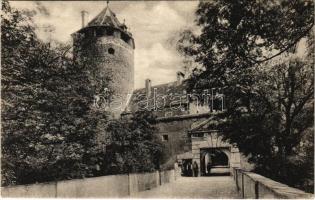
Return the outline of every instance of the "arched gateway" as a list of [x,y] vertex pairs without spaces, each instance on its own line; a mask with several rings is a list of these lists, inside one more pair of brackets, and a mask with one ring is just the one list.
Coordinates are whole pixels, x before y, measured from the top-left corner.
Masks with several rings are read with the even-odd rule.
[[229,169],[230,165],[229,160],[230,162],[230,152],[228,148],[205,148],[200,150],[200,173],[202,176],[218,174],[229,174]]
[[199,175],[201,176],[230,174],[233,167],[240,167],[241,157],[240,153],[237,147],[229,143],[222,140],[222,137],[217,130],[210,129],[212,120],[208,119],[200,123],[193,123],[188,133],[191,139],[191,151],[177,156],[178,162],[186,162],[197,163],[199,168]]

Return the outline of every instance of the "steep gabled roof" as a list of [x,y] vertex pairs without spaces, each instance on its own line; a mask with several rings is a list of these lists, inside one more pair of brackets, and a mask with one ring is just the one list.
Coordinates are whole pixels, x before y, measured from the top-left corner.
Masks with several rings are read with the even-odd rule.
[[[183,96],[181,103],[186,104],[184,103],[188,103],[186,98],[186,94],[187,86],[185,82],[181,83],[182,84],[177,84],[177,82],[171,82],[169,83],[159,85],[151,86],[151,95],[149,99],[149,104],[153,106],[153,96],[155,91],[157,96],[157,98],[163,98],[158,100],[160,100],[166,101],[165,102],[165,107],[169,107],[171,103],[178,99],[171,99],[175,97],[178,97]],[[138,89],[134,90],[129,103],[127,107],[127,110],[134,112],[139,110],[139,102],[144,101],[147,99],[146,94],[146,89],[144,88],[140,88],[142,89]]]

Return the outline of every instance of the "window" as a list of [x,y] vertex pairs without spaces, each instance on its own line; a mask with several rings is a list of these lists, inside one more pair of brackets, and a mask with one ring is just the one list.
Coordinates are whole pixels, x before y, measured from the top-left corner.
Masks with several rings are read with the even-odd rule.
[[121,37],[121,39],[127,43],[129,42],[129,38],[130,39],[128,35],[124,34],[122,34]]
[[169,137],[168,139],[168,135],[163,135],[162,137],[162,141],[168,141]]
[[99,37],[104,35],[104,30],[100,29],[97,29],[96,32],[96,36]]
[[112,30],[107,30],[107,34],[108,36],[112,36],[114,33],[114,31]]
[[109,48],[108,51],[109,54],[114,54],[115,52],[116,51],[112,48]]
[[197,138],[204,137],[204,133],[192,133],[191,136],[193,138]]

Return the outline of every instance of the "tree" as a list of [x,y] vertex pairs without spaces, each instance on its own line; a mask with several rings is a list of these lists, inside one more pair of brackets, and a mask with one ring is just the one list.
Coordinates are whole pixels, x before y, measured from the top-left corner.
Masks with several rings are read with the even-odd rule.
[[108,113],[94,101],[96,97],[102,95],[109,79],[100,79],[98,69],[93,67],[93,58],[86,61],[78,61],[67,54],[71,46],[59,44],[53,47],[37,38],[31,18],[21,12],[12,9],[7,1],[3,1],[2,46],[2,96],[1,100],[2,108],[2,185],[26,184],[33,183],[104,175],[115,173],[140,172],[149,171],[159,168],[159,156],[161,149],[155,134],[156,129],[150,124],[155,120],[149,113],[139,113],[128,119],[109,121]]
[[[233,1],[217,0],[208,2],[200,2],[196,12],[197,24],[201,29],[201,35],[195,35],[188,31],[184,35],[186,39],[179,41],[179,50],[192,57],[201,67],[193,69],[189,81],[190,89],[201,93],[205,89],[218,87],[223,88],[227,106],[227,111],[217,116],[224,138],[237,145],[241,151],[250,157],[249,161],[255,163],[257,172],[277,180],[283,181],[296,187],[304,177],[291,176],[293,171],[302,170],[306,171],[305,159],[299,166],[292,162],[292,157],[302,159],[310,156],[313,152],[306,153],[302,156],[297,156],[300,145],[313,125],[313,77],[313,57],[309,56],[306,60],[292,58],[298,44],[302,38],[308,38],[311,44],[313,40],[313,2],[300,0],[294,1]],[[278,57],[283,57],[285,61],[274,63]],[[310,173],[305,173],[305,177],[310,177]],[[311,48],[310,56],[314,50]],[[187,34],[191,35],[187,40]],[[310,144],[304,150],[309,149]]]
[[[291,49],[304,37],[310,33],[313,26],[313,2],[309,0],[305,1],[300,0],[296,1],[277,0],[267,1],[233,1],[217,0],[208,2],[200,2],[196,12],[197,24],[201,29],[201,35],[195,35],[190,33],[191,37],[183,41],[189,40],[192,45],[182,45],[182,49],[185,53],[194,57],[196,62],[201,64],[203,68],[195,69],[191,77],[190,85],[195,89],[227,86],[239,84],[243,85],[252,83],[249,69],[261,64]],[[183,37],[188,37],[186,32]]]
[[[91,108],[97,88],[90,87],[92,81],[89,75],[89,63],[74,63],[71,58],[67,57],[64,50],[69,48],[62,45],[54,48],[38,39],[35,33],[31,18],[16,10],[12,9],[7,1],[3,1],[2,40],[2,86],[1,90],[2,96],[2,181],[3,185],[21,184],[92,176],[97,170],[97,165],[102,158],[103,147],[97,143],[98,134],[106,121],[106,112],[95,110]],[[100,87],[105,86],[99,83]]]
[[107,137],[109,142],[106,147],[105,159],[107,163],[105,171],[110,174],[121,173],[150,172],[159,169],[159,163],[161,155],[162,146],[157,136],[157,130],[154,126],[155,118],[150,112],[138,112],[127,118],[111,121],[107,126]]
[[[229,110],[225,113],[217,117],[224,120],[219,127],[224,132],[223,137],[233,143],[236,143],[242,153],[250,157],[249,161],[255,163],[255,170],[259,173],[294,186],[299,180],[304,178],[301,172],[307,169],[302,167],[305,161],[297,163],[290,160],[301,153],[297,149],[309,132],[313,125],[314,94],[313,65],[307,62],[296,59],[291,59],[287,62],[273,65],[270,68],[257,70],[257,73],[252,77],[256,80],[256,84],[251,87],[251,93],[247,98],[235,103],[235,108]],[[304,152],[309,154],[310,152]]]

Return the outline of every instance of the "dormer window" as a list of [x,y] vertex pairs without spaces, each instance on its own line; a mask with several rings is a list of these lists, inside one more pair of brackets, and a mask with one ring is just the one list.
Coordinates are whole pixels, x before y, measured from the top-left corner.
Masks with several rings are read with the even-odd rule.
[[165,115],[165,117],[172,117],[173,116],[173,112],[169,111],[171,112],[166,112]]

